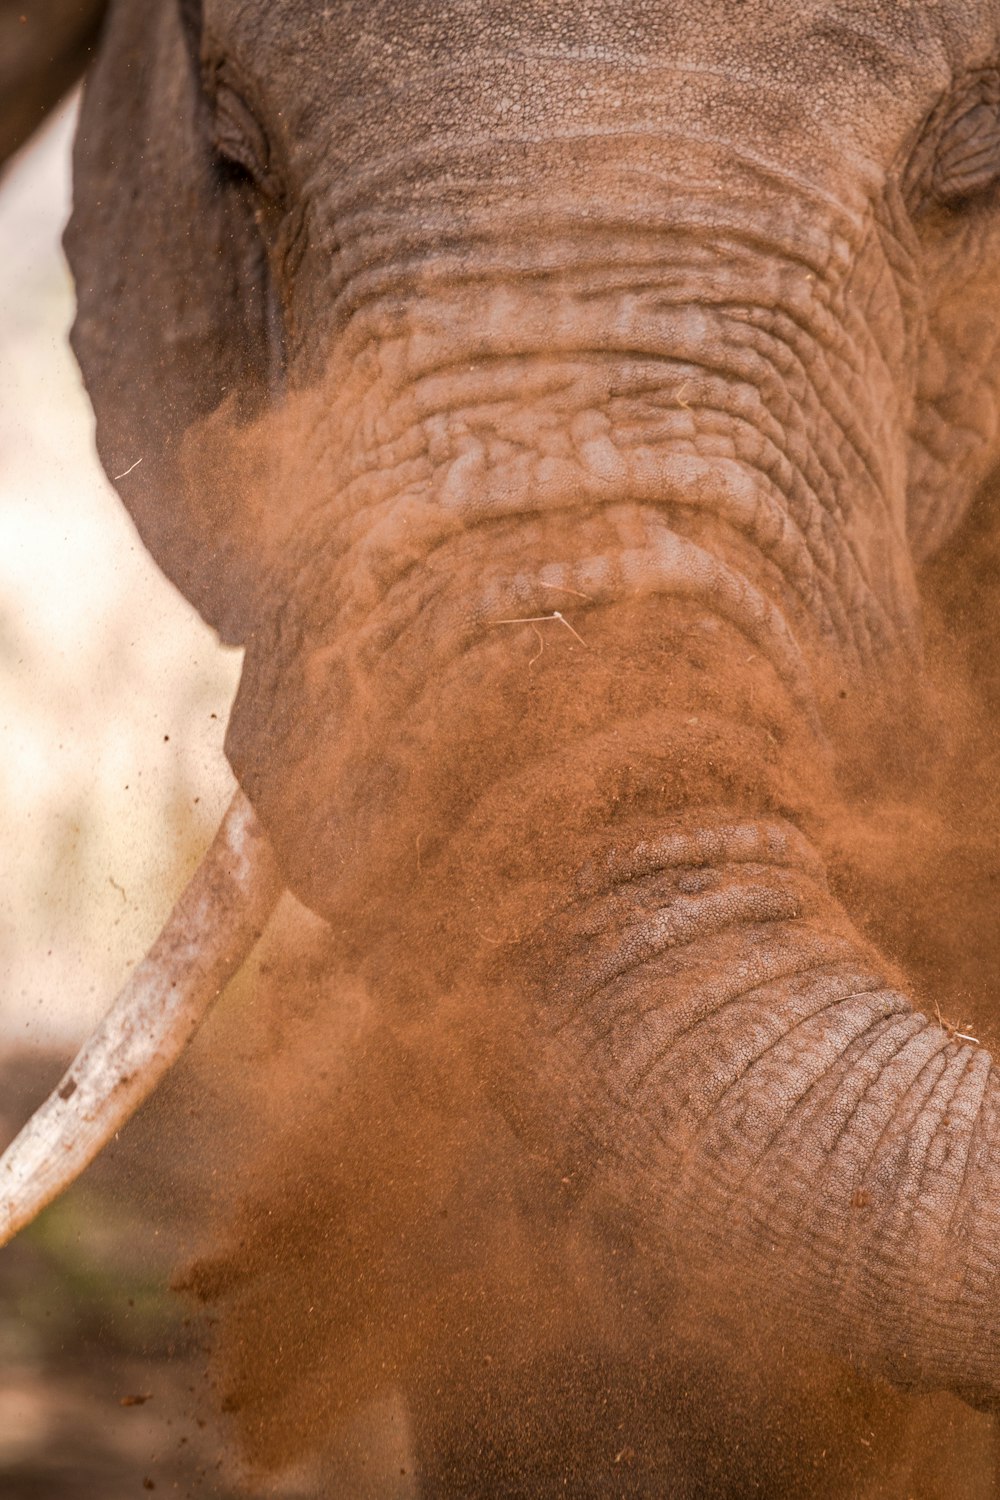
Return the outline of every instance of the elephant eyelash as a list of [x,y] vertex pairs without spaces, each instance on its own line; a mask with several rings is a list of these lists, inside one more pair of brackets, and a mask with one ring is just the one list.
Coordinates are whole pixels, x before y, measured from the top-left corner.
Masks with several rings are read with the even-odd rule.
[[996,186],[1000,178],[1000,72],[988,68],[966,79],[957,94],[953,94],[936,109],[928,121],[910,169],[910,193],[917,207],[933,204],[952,210],[959,210],[981,198]]
[[936,201],[950,206],[959,204],[988,190],[1000,176],[1000,101],[984,101],[975,105],[951,123],[942,135],[932,181],[932,191]]
[[265,131],[244,99],[226,79],[218,78],[214,90],[214,146],[220,157],[231,165],[242,170],[271,202],[280,203],[284,196],[280,175],[275,169],[272,150]]

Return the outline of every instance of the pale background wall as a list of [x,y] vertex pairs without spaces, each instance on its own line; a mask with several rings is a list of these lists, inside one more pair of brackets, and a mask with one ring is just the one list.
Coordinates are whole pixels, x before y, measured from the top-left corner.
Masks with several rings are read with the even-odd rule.
[[153,565],[98,466],[93,446],[93,419],[67,339],[73,308],[71,280],[58,242],[70,207],[70,149],[76,102],[68,104],[0,178],[0,624],[0,1047],[65,1045],[81,1036],[106,1007],[129,966],[141,955],[215,828],[234,785],[220,747],[241,658],[224,649]]

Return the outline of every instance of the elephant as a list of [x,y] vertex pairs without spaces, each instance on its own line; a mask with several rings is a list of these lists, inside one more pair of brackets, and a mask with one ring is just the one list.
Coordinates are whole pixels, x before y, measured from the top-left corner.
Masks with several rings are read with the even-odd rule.
[[29,137],[51,109],[79,77],[92,54],[105,9],[105,0],[36,0],[30,7],[4,0],[0,8],[0,168]]
[[[989,661],[989,515],[1000,455],[1000,7],[995,0],[492,0],[112,0],[81,111],[67,248],[79,300],[72,340],[96,414],[98,453],[153,558],[245,663],[225,742],[240,790],[205,864],[111,1014],[0,1164],[0,1239],[8,1238],[78,1172],[156,1084],[288,890],[325,925],[337,971],[364,985],[382,1027],[352,1104],[318,1103],[329,1129],[297,1141],[292,1163],[186,1284],[259,1320],[242,1346],[244,1443],[266,1450],[256,1377],[279,1405],[319,1302],[391,1346],[414,1426],[422,1495],[862,1493],[861,1421],[889,1448],[900,1411],[931,1394],[943,1429],[1000,1398],[1000,1079],[988,1048],[989,1004],[971,1027],[957,1009],[991,972],[992,698],[940,677],[951,622],[977,621],[969,663]],[[360,1199],[375,1281],[314,1283]],[[968,849],[915,857],[921,827],[964,798]],[[425,1207],[442,1175],[470,1214],[455,1236]],[[915,835],[873,850],[886,807]],[[943,950],[929,940],[934,907],[945,910]],[[967,783],[948,782],[965,735]]]

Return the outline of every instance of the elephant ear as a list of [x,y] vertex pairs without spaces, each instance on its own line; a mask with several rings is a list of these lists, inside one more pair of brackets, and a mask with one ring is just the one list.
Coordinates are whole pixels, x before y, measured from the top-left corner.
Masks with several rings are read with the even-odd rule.
[[213,151],[211,112],[201,86],[199,59],[200,7],[189,0],[113,0],[97,62],[87,79],[74,157],[74,208],[64,242],[76,283],[78,312],[71,339],[96,413],[98,453],[149,550],[163,570],[227,642],[241,643],[253,625],[267,565],[248,510],[243,512],[233,486],[185,484],[181,474],[181,445],[191,426],[224,404],[236,419],[248,415],[260,404],[271,383],[275,343],[267,261],[246,184]]
[[89,60],[100,28],[106,0],[31,0],[0,0],[0,168],[29,138],[77,79]]

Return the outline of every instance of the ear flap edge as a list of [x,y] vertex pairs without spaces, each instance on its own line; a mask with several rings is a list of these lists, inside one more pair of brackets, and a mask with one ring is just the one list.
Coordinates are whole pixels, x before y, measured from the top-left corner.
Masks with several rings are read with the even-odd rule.
[[[74,156],[74,210],[63,241],[77,287],[78,310],[71,339],[96,414],[98,453],[155,561],[227,641],[239,644],[253,625],[264,565],[251,523],[228,496],[192,495],[180,472],[180,451],[185,432],[226,402],[258,399],[266,387],[269,363],[267,261],[243,188],[220,169],[211,147],[208,106],[201,89],[196,46],[176,0],[114,0],[98,59],[87,81]],[[187,25],[198,6],[183,0]]]

